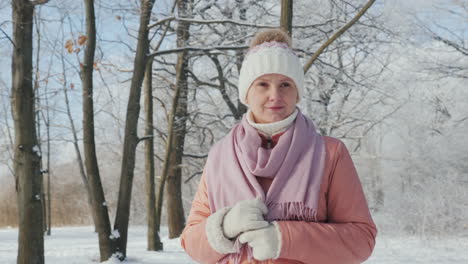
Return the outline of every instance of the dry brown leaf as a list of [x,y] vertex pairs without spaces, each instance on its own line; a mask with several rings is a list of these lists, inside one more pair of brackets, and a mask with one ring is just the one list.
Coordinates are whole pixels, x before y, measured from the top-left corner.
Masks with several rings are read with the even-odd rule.
[[78,38],[78,45],[82,46],[83,45],[86,43],[87,39],[88,38],[84,35],[80,35]]
[[73,42],[71,39],[66,41],[65,48],[67,49],[68,53],[72,53],[73,51]]
[[80,52],[80,48],[77,48],[73,51],[76,53]]
[[121,16],[117,15],[116,14],[116,19],[119,20],[121,20]]
[[71,83],[70,86],[71,89],[74,89],[75,86],[74,83]]

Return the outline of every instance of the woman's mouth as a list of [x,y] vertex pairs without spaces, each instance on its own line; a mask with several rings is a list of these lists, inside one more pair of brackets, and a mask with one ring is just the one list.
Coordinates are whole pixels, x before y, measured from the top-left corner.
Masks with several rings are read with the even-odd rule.
[[269,107],[267,108],[273,111],[277,111],[282,109],[284,107],[280,106],[272,106],[274,107]]

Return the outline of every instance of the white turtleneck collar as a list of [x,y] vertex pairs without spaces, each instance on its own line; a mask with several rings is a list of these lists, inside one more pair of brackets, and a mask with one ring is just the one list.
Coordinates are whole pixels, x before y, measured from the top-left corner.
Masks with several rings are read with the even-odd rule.
[[251,112],[250,108],[246,114],[247,116],[247,120],[250,125],[266,136],[271,137],[276,134],[285,131],[294,121],[295,120],[298,113],[298,109],[296,108],[294,112],[286,118],[277,122],[269,123],[255,123],[252,114],[252,110]]

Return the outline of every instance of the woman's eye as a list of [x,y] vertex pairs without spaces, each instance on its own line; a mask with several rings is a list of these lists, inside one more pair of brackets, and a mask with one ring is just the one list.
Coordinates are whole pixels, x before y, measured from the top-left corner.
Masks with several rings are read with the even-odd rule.
[[259,83],[258,84],[258,85],[264,87],[268,86],[269,85],[265,82],[261,82]]
[[282,86],[285,87],[289,87],[292,85],[289,83],[282,83]]

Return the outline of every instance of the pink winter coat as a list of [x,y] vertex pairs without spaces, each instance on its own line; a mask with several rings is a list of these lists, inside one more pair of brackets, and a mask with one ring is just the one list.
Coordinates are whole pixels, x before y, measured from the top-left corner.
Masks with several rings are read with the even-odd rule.
[[[345,264],[360,263],[366,260],[371,254],[374,247],[377,230],[371,217],[358,175],[350,156],[344,144],[337,139],[325,136],[326,158],[323,182],[321,183],[318,210],[318,222],[290,221],[278,221],[282,238],[280,255],[278,259],[265,261],[261,263],[289,264],[295,263],[320,264]],[[194,260],[201,263],[215,263],[225,256],[212,249],[207,239],[205,232],[206,219],[211,213],[208,200],[208,192],[204,174],[203,174],[193,201],[187,224],[181,236],[181,245]],[[257,178],[266,192],[271,183],[271,179]],[[260,263],[260,261],[249,262],[244,258],[240,263]]]

